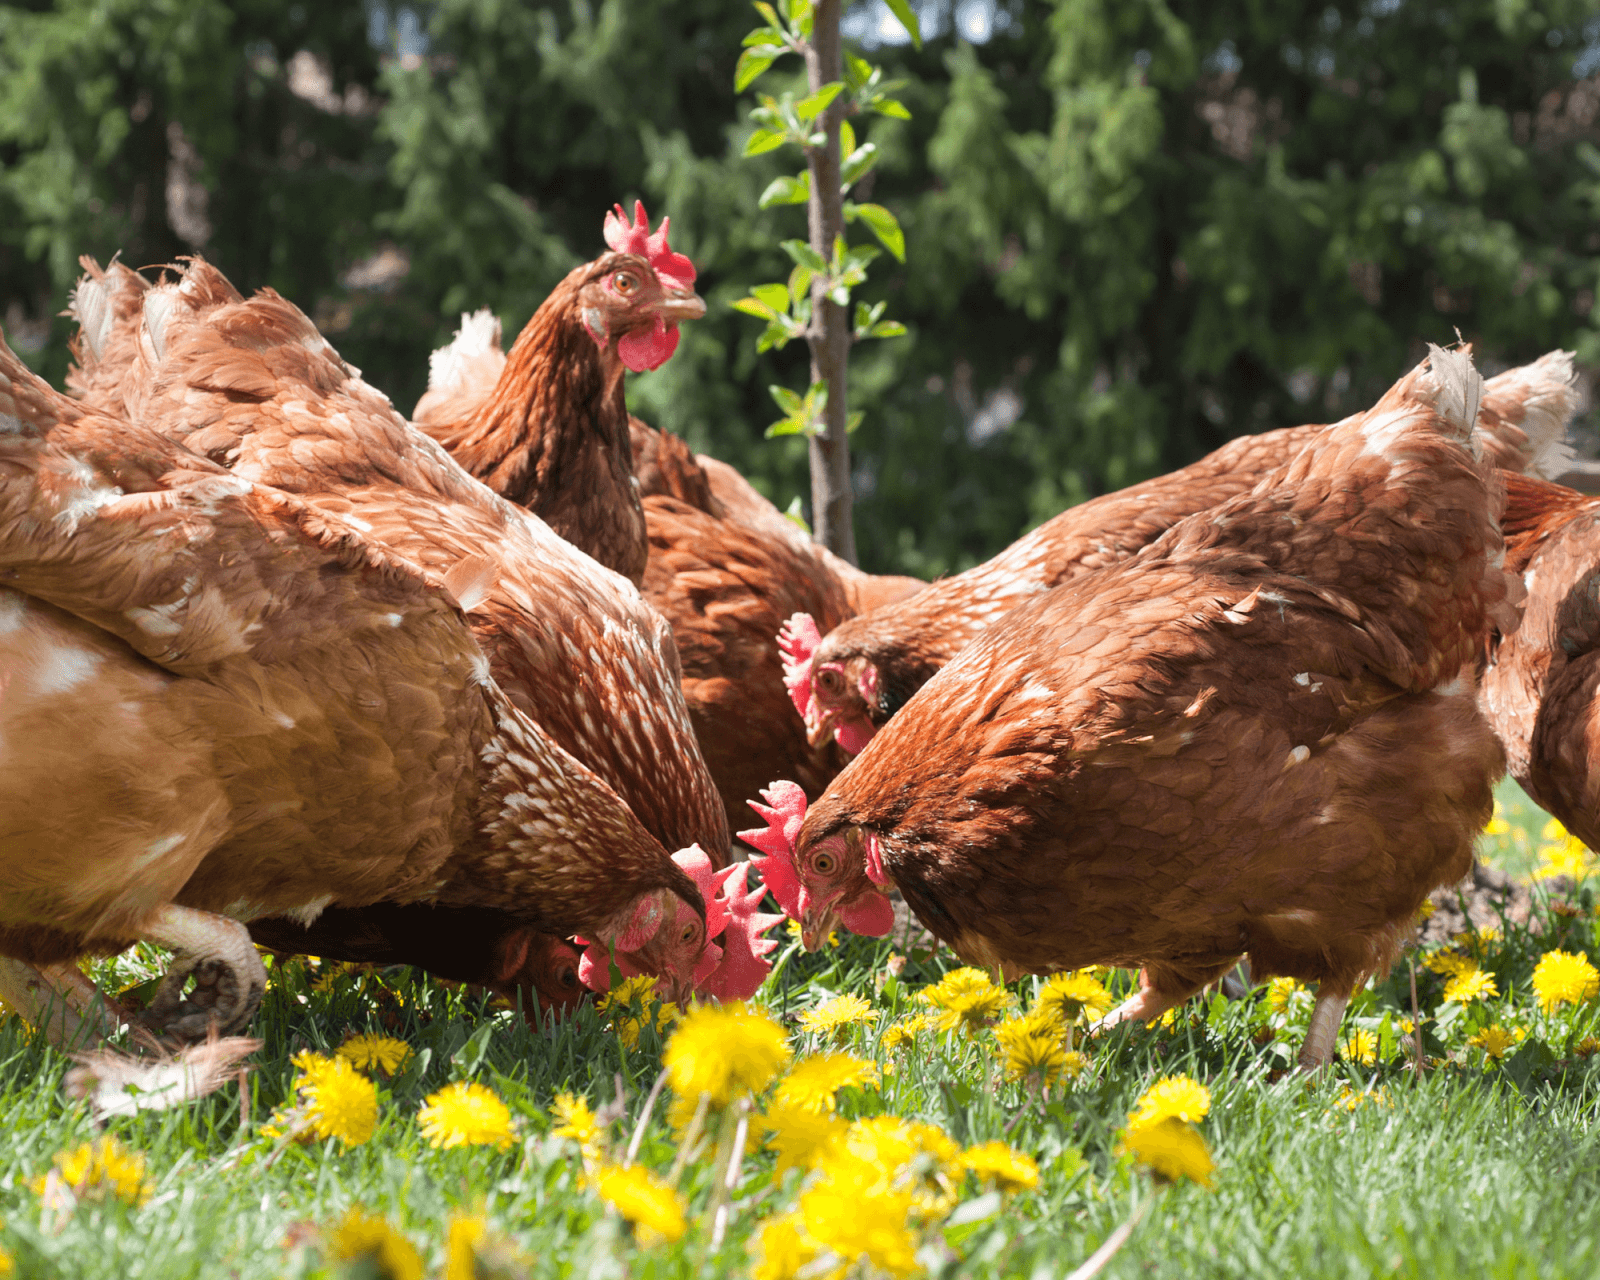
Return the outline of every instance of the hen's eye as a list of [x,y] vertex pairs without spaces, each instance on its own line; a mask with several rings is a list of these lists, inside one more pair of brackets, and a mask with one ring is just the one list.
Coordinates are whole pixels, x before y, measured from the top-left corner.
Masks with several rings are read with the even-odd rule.
[[694,924],[689,924],[683,929],[680,940],[684,943],[688,943],[692,941],[696,933],[696,928]]
[[819,853],[813,860],[812,865],[814,870],[821,875],[831,875],[836,867],[836,860],[832,854],[826,853]]
[[834,694],[842,692],[844,682],[841,675],[838,671],[829,669],[821,672],[818,678],[818,683],[824,691]]
[[633,273],[626,271],[617,271],[612,278],[612,286],[619,294],[626,296],[635,291],[639,284],[638,278]]
[[567,990],[575,990],[580,985],[576,969],[570,966],[562,968],[557,975],[558,983]]

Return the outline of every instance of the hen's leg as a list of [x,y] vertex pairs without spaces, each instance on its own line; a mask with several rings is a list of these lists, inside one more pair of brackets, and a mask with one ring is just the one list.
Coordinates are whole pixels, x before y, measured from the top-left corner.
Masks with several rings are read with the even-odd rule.
[[1336,1046],[1337,1035],[1345,1009],[1350,999],[1350,993],[1336,993],[1320,983],[1313,1011],[1298,1059],[1301,1068],[1308,1071],[1316,1070],[1331,1064]]
[[1185,971],[1150,964],[1140,971],[1140,989],[1131,997],[1089,1027],[1090,1035],[1128,1020],[1152,1021],[1183,1002],[1206,984],[1229,970],[1236,961],[1230,960],[1220,965],[1200,971]]
[[[213,1026],[221,1035],[241,1029],[249,1023],[266,988],[266,972],[245,926],[229,918],[170,904],[154,913],[141,927],[141,938],[170,948],[177,953],[144,1015],[154,1028],[184,1039],[203,1039]],[[185,997],[182,988],[191,975],[195,981],[195,989]]]
[[92,981],[73,964],[67,963],[36,967],[15,959],[0,956],[0,1000],[30,1024],[43,1030],[48,1042],[57,1049],[84,1049],[111,1036],[129,1017],[117,1003],[104,997]]

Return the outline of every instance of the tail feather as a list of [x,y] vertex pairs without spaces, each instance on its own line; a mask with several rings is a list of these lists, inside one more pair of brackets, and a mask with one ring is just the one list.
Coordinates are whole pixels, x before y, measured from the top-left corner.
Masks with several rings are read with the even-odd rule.
[[502,344],[502,332],[499,317],[487,307],[475,312],[462,314],[461,323],[451,343],[432,352],[429,358],[429,390],[456,390],[466,371],[466,362],[472,359],[500,352]]
[[1468,352],[1446,350],[1430,343],[1428,360],[1413,384],[1410,398],[1429,404],[1452,429],[1448,437],[1468,447],[1476,458],[1482,458],[1483,448],[1477,425],[1484,384]]
[[1502,468],[1552,480],[1569,469],[1574,451],[1565,438],[1568,426],[1579,405],[1580,398],[1573,353],[1555,349],[1533,362],[1504,372],[1485,383],[1481,428],[1506,438],[1506,457],[1496,457]]

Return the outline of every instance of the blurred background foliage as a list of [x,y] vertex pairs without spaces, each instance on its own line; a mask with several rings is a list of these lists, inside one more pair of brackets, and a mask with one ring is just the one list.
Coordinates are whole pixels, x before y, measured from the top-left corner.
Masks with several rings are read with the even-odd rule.
[[[915,52],[879,0],[856,0],[846,32],[899,78],[914,119],[864,125],[885,156],[857,197],[889,205],[908,231],[909,263],[875,267],[868,298],[888,297],[911,336],[864,347],[853,357],[851,403],[868,414],[855,440],[858,534],[866,567],[931,575],[968,566],[1069,504],[1186,462],[1239,433],[1339,417],[1365,404],[1431,341],[1469,337],[1489,372],[1561,345],[1600,365],[1594,305],[1600,253],[1600,0],[938,0],[920,5],[927,42]],[[144,266],[201,250],[245,290],[271,285],[307,309],[342,352],[407,412],[425,385],[427,350],[449,339],[461,310],[492,305],[513,335],[568,267],[599,253],[604,209],[640,196],[697,264],[710,309],[666,367],[629,383],[635,411],[743,469],[782,506],[806,486],[803,441],[765,442],[770,382],[801,382],[804,345],[756,356],[756,323],[727,306],[753,283],[786,275],[778,240],[803,233],[803,210],[754,208],[783,157],[741,158],[748,106],[731,91],[740,38],[756,19],[742,0],[450,0],[402,6],[383,0],[30,0],[0,4],[0,321],[20,354],[59,383],[69,326],[59,317],[83,251]]]

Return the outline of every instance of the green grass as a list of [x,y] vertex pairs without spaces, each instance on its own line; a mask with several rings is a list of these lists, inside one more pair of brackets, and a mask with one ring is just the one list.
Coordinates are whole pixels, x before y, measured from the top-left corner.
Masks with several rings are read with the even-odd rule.
[[[1444,975],[1416,966],[1427,1053],[1439,1063],[1419,1078],[1405,1068],[1399,1023],[1411,1010],[1409,963],[1355,999],[1344,1032],[1370,1031],[1375,1064],[1344,1063],[1321,1081],[1288,1070],[1311,1000],[1303,991],[1269,1014],[1264,990],[1241,1002],[1197,999],[1166,1027],[1119,1029],[1091,1043],[1091,1067],[1044,1098],[1002,1078],[991,1035],[931,1037],[891,1054],[877,1044],[881,1029],[921,1009],[915,993],[950,968],[947,958],[917,953],[891,978],[889,943],[852,938],[818,957],[789,952],[762,998],[790,1031],[796,1056],[838,1046],[884,1066],[882,1086],[844,1090],[839,1113],[848,1118],[888,1113],[934,1124],[963,1146],[1001,1138],[1039,1162],[1039,1189],[1001,1200],[966,1182],[955,1215],[921,1235],[918,1265],[930,1275],[1045,1277],[1067,1274],[1148,1196],[1160,1199],[1104,1275],[1127,1277],[1591,1276],[1600,1272],[1600,1057],[1576,1052],[1597,1021],[1593,1003],[1544,1015],[1533,1003],[1529,979],[1541,953],[1556,947],[1600,955],[1591,899],[1558,915],[1540,890],[1536,935],[1515,925],[1471,944],[1503,995],[1485,1005],[1441,1007]],[[679,1242],[643,1247],[583,1182],[576,1145],[550,1136],[549,1104],[559,1089],[584,1094],[597,1109],[622,1092],[625,1117],[609,1131],[620,1148],[659,1069],[662,1038],[648,1029],[628,1052],[594,1009],[535,1033],[515,1015],[397,969],[378,975],[337,974],[313,990],[317,969],[295,964],[277,972],[255,1029],[266,1041],[250,1078],[246,1125],[235,1085],[187,1109],[114,1121],[107,1130],[145,1159],[153,1194],[143,1206],[85,1201],[71,1211],[47,1209],[29,1184],[96,1131],[60,1087],[67,1061],[39,1045],[15,1017],[0,1023],[0,1108],[8,1139],[0,1149],[0,1242],[23,1277],[258,1277],[386,1274],[369,1262],[341,1270],[324,1252],[329,1235],[352,1206],[385,1217],[419,1249],[430,1275],[443,1272],[445,1227],[453,1213],[480,1212],[523,1261],[498,1272],[486,1259],[478,1275],[685,1277],[752,1274],[758,1223],[796,1204],[801,1173],[774,1179],[770,1152],[747,1158],[726,1242],[709,1246],[710,1151],[688,1162],[682,1183],[691,1222]],[[358,1031],[402,1037],[416,1055],[397,1079],[380,1087],[380,1127],[363,1146],[277,1144],[259,1128],[292,1094],[297,1050],[329,1050]],[[1132,1102],[1157,1077],[1181,1072],[1209,1084],[1213,1106],[1201,1126],[1216,1163],[1213,1189],[1184,1182],[1161,1191],[1115,1151]],[[462,1078],[486,1083],[508,1103],[520,1129],[514,1147],[435,1150],[422,1139],[415,1116],[429,1092]],[[1485,840],[1485,857],[1520,874],[1536,864],[1545,817],[1511,786],[1500,795],[1510,832]],[[832,1047],[797,1029],[798,1013],[845,991],[871,1000],[877,1020]],[[661,1105],[647,1131],[640,1159],[665,1175],[678,1150]],[[117,990],[156,972],[160,957],[140,950],[96,969]],[[1525,1037],[1494,1063],[1467,1040],[1494,1022]],[[1035,983],[1012,987],[1025,1008]]]

